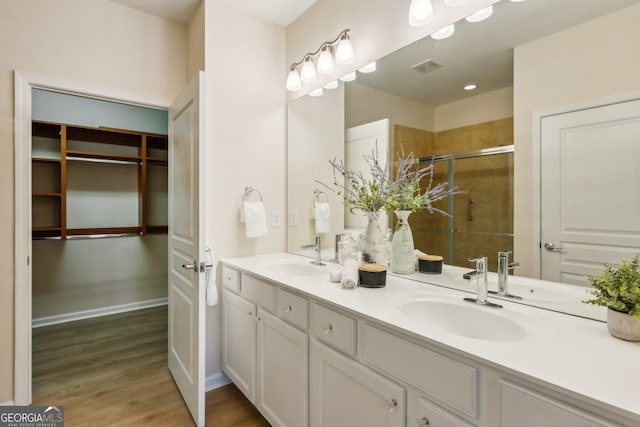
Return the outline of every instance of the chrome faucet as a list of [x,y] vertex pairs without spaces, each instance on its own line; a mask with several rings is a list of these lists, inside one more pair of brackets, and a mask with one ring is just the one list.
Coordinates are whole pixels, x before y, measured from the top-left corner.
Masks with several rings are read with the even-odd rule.
[[465,301],[472,302],[477,304],[489,306],[490,307],[500,308],[503,306],[488,301],[487,294],[488,296],[487,267],[487,259],[486,255],[481,257],[469,258],[468,261],[476,263],[475,271],[468,273],[469,279],[476,279],[477,293],[476,298],[464,298]]
[[317,265],[326,265],[322,262],[321,257],[321,239],[320,235],[315,235],[315,239],[313,244],[305,245],[302,246],[303,249],[314,248],[316,255],[315,260],[310,262]]
[[495,293],[498,295],[507,297],[515,299],[522,299],[522,297],[515,295],[510,294],[508,290],[508,276],[509,271],[519,267],[520,263],[516,262],[509,263],[509,256],[512,252],[511,251],[507,252],[499,251],[498,254],[498,268],[497,272],[498,276],[498,291]]

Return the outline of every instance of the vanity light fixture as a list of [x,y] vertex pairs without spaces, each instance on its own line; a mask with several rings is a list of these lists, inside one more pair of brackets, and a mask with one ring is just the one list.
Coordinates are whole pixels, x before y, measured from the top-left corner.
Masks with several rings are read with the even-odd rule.
[[414,27],[421,27],[426,25],[433,20],[434,16],[433,6],[431,0],[411,0],[409,11],[409,24]]
[[353,71],[340,78],[341,81],[347,82],[354,81],[356,78],[356,73],[357,72]]
[[448,7],[455,7],[460,6],[466,3],[467,3],[468,0],[444,0],[444,4]]
[[336,80],[333,81],[323,86],[324,89],[336,89],[339,85],[338,81]]
[[512,2],[522,2],[526,0],[524,0],[509,0]]
[[316,70],[313,62],[313,58],[311,56],[307,56],[304,61],[300,72],[301,76],[301,81],[307,83],[316,81]]
[[440,40],[445,39],[449,37],[454,34],[455,30],[455,24],[451,24],[431,34],[432,39]]
[[474,83],[470,83],[466,85],[465,84],[464,89],[466,91],[470,91],[476,89],[477,85]]
[[[315,82],[317,74],[328,74],[333,72],[335,68],[335,64],[345,65],[353,63],[354,59],[354,50],[349,35],[349,28],[340,33],[336,39],[322,43],[316,51],[306,53],[300,61],[290,65],[286,83],[287,90],[294,91],[300,90],[303,83]],[[317,64],[313,64],[315,59]]]
[[493,6],[491,5],[474,13],[466,17],[465,19],[469,22],[475,23],[480,22],[485,20],[491,16],[493,12]]
[[314,97],[318,97],[323,95],[323,88],[318,88],[316,89],[315,89],[310,92],[309,91],[309,96]]
[[376,71],[376,62],[374,61],[358,69],[359,72],[364,73],[371,73]]

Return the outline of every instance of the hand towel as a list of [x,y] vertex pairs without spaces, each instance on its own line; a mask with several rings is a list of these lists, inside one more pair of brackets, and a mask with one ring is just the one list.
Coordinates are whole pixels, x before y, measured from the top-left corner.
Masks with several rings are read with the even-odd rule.
[[354,259],[348,259],[344,261],[342,270],[341,281],[342,286],[346,288],[355,288],[358,283],[358,262]]
[[267,229],[266,214],[264,206],[262,202],[252,202],[244,201],[243,206],[245,225],[245,233],[247,238],[263,237],[267,235]]
[[209,268],[206,268],[205,272],[206,294],[206,306],[213,306],[217,305],[218,301],[218,292],[216,284],[216,277],[217,261],[212,251],[211,247],[208,244],[205,250],[205,257],[206,265],[213,265]]
[[314,202],[315,230],[316,234],[327,233],[330,231],[330,206],[328,202]]

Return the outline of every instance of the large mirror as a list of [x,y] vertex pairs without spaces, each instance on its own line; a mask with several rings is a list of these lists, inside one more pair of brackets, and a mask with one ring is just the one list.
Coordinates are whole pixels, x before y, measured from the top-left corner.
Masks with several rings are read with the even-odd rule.
[[[445,180],[467,192],[442,206],[452,214],[451,218],[423,213],[410,218],[416,248],[443,255],[448,264],[470,267],[466,257],[481,254],[489,256],[489,266],[495,266],[497,252],[514,249],[514,194],[520,190],[514,183],[514,150],[518,150],[518,136],[514,137],[514,121],[519,120],[518,109],[525,103],[522,98],[549,90],[541,82],[539,88],[534,77],[527,75],[527,61],[546,61],[544,53],[528,57],[529,46],[548,39],[564,50],[569,70],[572,49],[587,50],[579,38],[584,25],[609,37],[640,15],[639,0],[531,0],[522,2],[503,1],[494,5],[493,15],[483,22],[459,21],[454,35],[441,41],[426,37],[377,61],[377,70],[371,74],[358,73],[356,81],[341,84],[337,90],[325,90],[322,97],[306,96],[289,103],[288,167],[289,251],[311,256],[302,246],[311,243],[316,234],[313,205],[317,197],[329,201],[331,209],[330,232],[321,234],[324,258],[333,258],[335,236],[350,228],[339,196],[322,187],[317,181],[331,184],[334,178],[328,160],[347,157],[351,143],[367,141],[382,145],[392,160],[403,149],[420,157],[441,156],[436,163],[436,180]],[[598,72],[599,58],[595,57],[585,64],[582,53],[573,66],[575,74],[588,73],[590,79],[611,79],[612,75]],[[392,227],[393,218],[382,218],[384,228]],[[535,82],[523,90],[517,80]],[[636,46],[640,40],[616,40]],[[598,97],[612,95],[623,90],[617,92],[597,93]],[[464,90],[469,83],[477,86],[472,90]],[[530,194],[520,194],[516,198],[531,198]],[[532,134],[518,135],[529,141]],[[627,55],[636,55],[635,49],[629,49]],[[567,79],[566,71],[556,79]],[[528,141],[523,150],[532,150]],[[544,106],[558,107],[563,103]]]

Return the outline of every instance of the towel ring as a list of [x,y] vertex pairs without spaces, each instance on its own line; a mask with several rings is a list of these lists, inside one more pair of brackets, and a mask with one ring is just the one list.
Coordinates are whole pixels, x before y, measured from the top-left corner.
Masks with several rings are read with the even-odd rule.
[[330,202],[329,201],[327,194],[322,191],[315,189],[314,192],[314,202],[322,202],[322,200],[320,200],[322,195],[324,195],[324,202],[326,203]]
[[246,188],[245,186],[244,193],[242,198],[242,202],[244,202],[248,199],[251,194],[256,193],[257,193],[259,197],[259,201],[262,202],[262,197],[261,193],[257,190],[251,187],[252,186],[247,186]]

